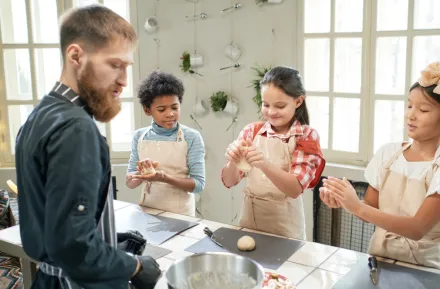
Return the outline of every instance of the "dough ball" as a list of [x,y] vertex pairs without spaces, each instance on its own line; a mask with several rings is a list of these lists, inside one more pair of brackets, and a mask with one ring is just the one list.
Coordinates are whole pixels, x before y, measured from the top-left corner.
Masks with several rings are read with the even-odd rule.
[[154,174],[156,173],[155,169],[152,167],[148,167],[150,168],[143,167],[141,174],[143,175],[147,175]]
[[252,167],[244,158],[241,158],[239,162],[237,164],[237,168],[243,172],[246,173],[251,171]]
[[239,250],[244,251],[251,251],[255,249],[256,245],[255,241],[252,237],[248,236],[242,236],[238,241],[237,246]]

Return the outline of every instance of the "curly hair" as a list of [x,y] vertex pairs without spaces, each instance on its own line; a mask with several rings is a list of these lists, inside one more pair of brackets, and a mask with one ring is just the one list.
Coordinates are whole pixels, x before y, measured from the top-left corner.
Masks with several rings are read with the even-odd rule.
[[140,82],[137,93],[140,103],[143,107],[150,108],[152,103],[155,98],[167,95],[176,95],[178,98],[181,104],[184,92],[184,87],[182,81],[170,73],[163,72],[157,71],[153,71],[150,75]]

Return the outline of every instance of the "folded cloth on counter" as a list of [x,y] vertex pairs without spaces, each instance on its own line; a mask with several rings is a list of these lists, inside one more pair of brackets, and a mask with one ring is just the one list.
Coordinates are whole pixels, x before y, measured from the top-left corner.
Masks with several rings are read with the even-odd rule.
[[129,230],[129,231],[122,233],[117,233],[117,238],[118,248],[127,252],[131,253],[135,255],[142,255],[143,252],[146,246],[147,241],[139,231],[135,230]]

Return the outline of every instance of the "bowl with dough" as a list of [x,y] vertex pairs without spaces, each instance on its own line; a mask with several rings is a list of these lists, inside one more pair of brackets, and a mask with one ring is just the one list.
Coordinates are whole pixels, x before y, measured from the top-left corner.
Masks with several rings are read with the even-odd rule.
[[256,262],[246,257],[231,253],[219,252],[206,252],[189,256],[174,262],[168,269],[165,274],[165,279],[169,289],[226,289],[261,289],[265,278],[262,266]]

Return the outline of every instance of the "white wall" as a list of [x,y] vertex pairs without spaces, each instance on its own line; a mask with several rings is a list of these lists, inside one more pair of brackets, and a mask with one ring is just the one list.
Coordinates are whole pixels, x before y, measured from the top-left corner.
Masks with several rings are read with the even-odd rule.
[[[194,5],[188,1],[173,1],[137,0],[139,43],[140,75],[145,76],[158,66],[161,70],[173,73],[183,80],[186,88],[182,108],[181,123],[199,129],[190,117],[196,98],[207,98],[216,90],[224,90],[239,101],[240,108],[238,122],[231,130],[226,131],[232,120],[231,116],[211,112],[208,116],[197,118],[203,130],[200,130],[206,145],[206,187],[202,195],[199,206],[204,218],[226,223],[236,223],[241,208],[243,184],[229,190],[222,185],[220,178],[220,172],[225,162],[224,153],[228,144],[234,140],[245,125],[258,119],[257,108],[252,101],[254,91],[249,86],[254,76],[251,66],[258,62],[264,65],[283,65],[296,66],[296,21],[295,17],[296,1],[286,0],[280,5],[270,5],[263,7],[257,7],[254,0],[239,0],[243,7],[232,13],[221,14],[220,10],[231,6],[235,1],[204,0],[197,3],[194,10]],[[179,67],[181,54],[185,51],[193,52],[195,48],[204,57],[205,65],[197,71],[205,77],[196,77],[181,72]],[[125,187],[125,179],[126,165],[113,165],[113,175],[117,176],[118,199],[136,203],[140,196],[140,190],[130,190]],[[239,62],[243,65],[239,70],[231,70],[219,71],[220,67],[234,64],[223,55],[224,48],[232,39],[244,52]],[[363,169],[328,164],[323,175],[344,176],[353,180],[363,180]],[[304,195],[307,229],[307,239],[312,240],[313,220],[313,197],[311,191],[306,191]],[[152,35],[146,33],[143,29],[146,18],[156,14],[160,26],[158,32]],[[15,169],[1,169],[0,174],[0,183],[4,185],[7,179],[15,179]],[[186,15],[199,14],[203,12],[209,14],[207,19],[194,22],[185,20]],[[147,126],[150,121],[146,116],[142,123]],[[160,39],[159,49],[153,38]]]

